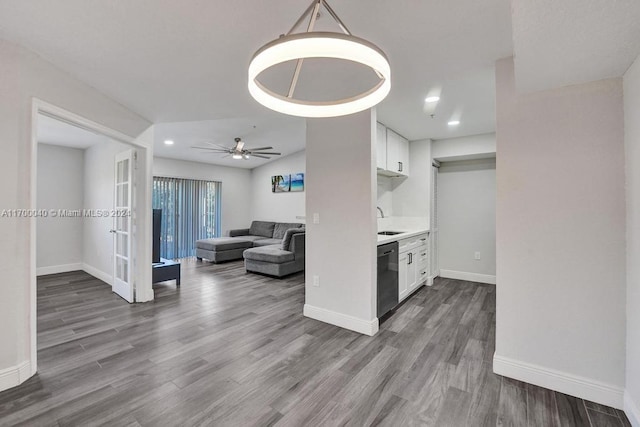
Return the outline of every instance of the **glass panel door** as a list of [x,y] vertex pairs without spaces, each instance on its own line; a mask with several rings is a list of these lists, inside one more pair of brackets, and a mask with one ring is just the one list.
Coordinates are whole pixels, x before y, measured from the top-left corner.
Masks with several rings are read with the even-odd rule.
[[134,288],[132,283],[131,252],[131,233],[132,182],[133,149],[116,154],[115,163],[115,179],[113,219],[114,228],[110,231],[114,234],[114,270],[113,291],[130,303],[134,302]]

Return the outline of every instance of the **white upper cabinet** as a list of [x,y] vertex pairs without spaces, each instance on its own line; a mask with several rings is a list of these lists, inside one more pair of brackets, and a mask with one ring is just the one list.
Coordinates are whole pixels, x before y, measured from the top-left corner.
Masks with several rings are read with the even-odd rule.
[[377,161],[376,165],[378,170],[385,170],[387,162],[387,138],[386,134],[387,130],[385,126],[379,123],[376,123],[376,137],[377,157]]
[[390,129],[377,122],[376,134],[377,160],[377,168],[379,173],[392,176],[409,176],[409,141]]

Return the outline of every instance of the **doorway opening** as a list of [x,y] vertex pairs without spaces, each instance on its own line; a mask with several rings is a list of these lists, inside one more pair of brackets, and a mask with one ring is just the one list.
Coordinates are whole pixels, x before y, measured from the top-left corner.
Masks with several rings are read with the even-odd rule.
[[34,98],[32,113],[31,180],[30,226],[30,275],[30,337],[31,375],[37,371],[38,331],[37,320],[38,300],[37,275],[83,270],[87,277],[93,276],[112,286],[111,290],[130,303],[153,300],[151,273],[151,177],[153,129],[149,128],[135,139],[78,115]]

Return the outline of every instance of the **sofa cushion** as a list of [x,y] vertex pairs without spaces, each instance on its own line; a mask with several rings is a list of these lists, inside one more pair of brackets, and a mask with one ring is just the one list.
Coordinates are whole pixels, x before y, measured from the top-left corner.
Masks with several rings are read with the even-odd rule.
[[266,238],[262,236],[246,235],[242,235],[244,236],[240,236],[236,237],[236,238],[252,242],[255,246],[255,242],[263,240],[267,239]]
[[210,251],[219,251],[237,249],[250,248],[254,245],[251,239],[247,239],[235,237],[219,237],[221,238],[216,238],[197,240],[196,243],[196,248],[202,249]]
[[243,257],[250,260],[266,262],[278,264],[294,261],[294,254],[291,252],[283,250],[277,245],[271,245],[269,246],[257,247],[245,250],[243,254]]
[[298,223],[275,223],[275,225],[273,233],[273,238],[276,239],[281,239],[284,237],[286,230],[295,228],[299,228],[304,226],[304,224]]
[[250,227],[249,232],[250,235],[266,237],[268,238],[272,238],[275,225],[275,222],[259,221],[253,221]]
[[253,245],[255,246],[253,247],[264,246],[273,245],[277,245],[281,244],[282,240],[283,239],[275,239],[261,238],[259,239],[254,241]]
[[302,228],[292,228],[287,230],[282,240],[281,248],[285,250],[289,250],[292,237],[296,234],[305,233],[306,229],[304,227]]
[[246,235],[250,235],[248,227],[247,229],[237,229],[229,230],[229,237],[234,237]]

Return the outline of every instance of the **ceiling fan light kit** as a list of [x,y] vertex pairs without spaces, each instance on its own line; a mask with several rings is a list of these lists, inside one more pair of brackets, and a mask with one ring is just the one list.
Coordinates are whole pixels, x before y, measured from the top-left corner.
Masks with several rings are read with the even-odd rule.
[[[266,44],[255,53],[250,63],[248,73],[248,90],[255,100],[266,107],[285,114],[304,117],[336,117],[355,113],[375,106],[385,98],[391,89],[391,72],[389,62],[384,52],[371,42],[352,35],[325,0],[314,0],[288,33]],[[307,58],[328,58],[353,61],[369,67],[379,76],[379,82],[369,90],[352,97],[331,101],[312,101],[295,99],[293,96],[303,61]],[[258,81],[259,74],[273,66],[290,60],[298,60],[287,95],[282,95],[271,90]],[[329,32],[314,32],[313,28],[321,5],[325,8],[345,33]],[[307,32],[292,34],[308,15],[309,17]]]

